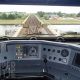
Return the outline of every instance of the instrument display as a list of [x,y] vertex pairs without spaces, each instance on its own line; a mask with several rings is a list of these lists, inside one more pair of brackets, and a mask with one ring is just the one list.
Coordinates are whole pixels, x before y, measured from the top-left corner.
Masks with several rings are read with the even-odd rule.
[[69,51],[67,49],[63,49],[61,52],[61,54],[63,57],[67,57],[69,55]]
[[25,58],[38,58],[39,56],[39,47],[35,45],[16,45],[16,55],[18,59]]

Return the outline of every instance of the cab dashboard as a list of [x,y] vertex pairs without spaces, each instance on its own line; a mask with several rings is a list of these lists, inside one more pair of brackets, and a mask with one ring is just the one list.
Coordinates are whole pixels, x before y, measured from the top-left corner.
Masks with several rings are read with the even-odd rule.
[[[62,78],[61,80],[67,80],[67,77],[69,77],[69,79],[68,80],[70,80],[70,77],[74,80],[79,80],[80,78],[79,73],[80,75],[80,45],[75,45],[67,43],[57,42],[48,41],[42,40],[11,40],[7,41],[4,41],[0,42],[0,65],[1,67],[5,66],[5,69],[1,68],[0,70],[5,72],[5,73],[9,72],[8,73],[12,75],[13,74],[17,75],[17,73],[19,78],[19,75],[23,75],[24,72],[25,74],[26,75],[32,73],[36,75],[35,73],[43,73],[45,72],[55,76],[58,79],[56,80],[60,80],[60,78]],[[14,67],[12,67],[11,68],[11,64],[13,66],[12,63],[14,64]],[[3,75],[2,71],[0,74],[1,75]],[[47,70],[46,68],[47,65]],[[17,76],[12,76],[15,77]],[[46,59],[46,63],[45,61]],[[62,77],[61,75],[62,73]],[[7,69],[7,72],[6,71]],[[12,71],[13,70],[15,71]]]
[[[75,45],[67,43],[55,42],[40,40],[12,40],[10,41],[5,41],[1,42],[0,48],[0,52],[3,53],[3,52],[6,53],[4,52],[8,53],[16,55],[15,56],[14,60],[15,59],[43,59],[45,57],[50,61],[55,61],[55,60],[64,62],[65,63],[63,60],[63,58],[66,59],[66,63],[68,61],[71,54],[74,54],[72,52],[74,49],[76,54],[76,52],[79,53],[79,48],[80,46],[79,45]],[[13,53],[10,53],[11,52]],[[57,59],[54,59],[55,58]]]

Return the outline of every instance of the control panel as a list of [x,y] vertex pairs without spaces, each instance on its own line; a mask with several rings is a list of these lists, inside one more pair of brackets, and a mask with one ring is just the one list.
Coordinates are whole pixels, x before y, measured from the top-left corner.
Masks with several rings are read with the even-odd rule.
[[[45,57],[48,61],[52,62],[64,64],[68,64],[68,62],[69,62],[72,55],[73,55],[72,50],[75,50],[73,49],[77,50],[77,47],[78,47],[78,51],[80,47],[78,46],[69,45],[69,44],[62,43],[58,42],[54,42],[39,40],[24,40],[18,41],[20,40],[15,40],[13,41],[7,41],[1,42],[0,47],[0,53],[1,53],[0,55],[5,57],[3,58],[5,59],[7,58],[8,60],[13,59],[13,60],[16,59],[27,59],[25,60],[30,59],[39,59],[43,60]],[[2,57],[1,58],[2,60],[0,61],[3,61]],[[78,55],[77,53],[76,55]]]
[[70,48],[62,47],[57,46],[59,45],[52,46],[54,45],[43,45],[42,48],[42,56],[47,58],[48,61],[59,63],[66,64],[68,64],[69,58],[71,53],[71,49]]
[[[1,71],[0,75],[4,74],[3,72],[7,73],[11,75],[14,74],[18,74],[23,75],[23,73],[27,75],[28,73],[30,74],[35,73],[33,74],[37,73],[41,73],[45,72],[55,76],[56,77],[60,78],[55,80],[70,80],[69,76],[70,77],[74,80],[79,80],[80,80],[80,51],[80,45],[74,45],[66,43],[56,42],[47,41],[39,40],[12,40],[10,41],[4,41],[0,43],[0,64],[1,68],[0,71]],[[74,79],[73,78],[76,76],[76,78]],[[78,78],[79,76],[79,79]]]

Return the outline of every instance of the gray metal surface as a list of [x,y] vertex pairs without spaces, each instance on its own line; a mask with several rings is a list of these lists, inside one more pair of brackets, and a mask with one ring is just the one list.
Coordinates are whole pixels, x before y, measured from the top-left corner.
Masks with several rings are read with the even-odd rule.
[[[52,77],[52,80],[76,80],[80,80],[80,68],[79,57],[75,56],[78,55],[80,55],[80,47],[79,45],[75,45],[67,43],[55,42],[39,40],[12,40],[10,41],[4,41],[0,43],[0,74],[1,78],[19,78],[31,76],[41,76],[48,75],[49,77],[54,76],[54,79]],[[7,76],[5,75],[6,73],[7,75]]]

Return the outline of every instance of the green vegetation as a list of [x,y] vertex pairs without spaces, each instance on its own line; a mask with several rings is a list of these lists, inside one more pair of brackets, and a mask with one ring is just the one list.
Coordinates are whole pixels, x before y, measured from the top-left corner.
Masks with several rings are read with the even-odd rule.
[[0,12],[0,24],[22,24],[22,23],[24,20],[28,15],[24,12]]
[[77,15],[77,17],[80,17],[80,11]]
[[55,16],[55,15],[59,17],[70,17],[71,18],[80,17],[80,12],[76,14],[77,13],[63,13],[59,11],[60,12],[52,12],[54,13],[50,12],[46,13],[46,12],[39,11],[38,13],[37,11],[37,15],[42,18],[43,17],[44,19],[45,15],[49,18],[51,17],[49,16]]
[[46,12],[39,11],[38,13],[37,11],[37,15],[40,17],[44,17],[45,13]]
[[0,19],[0,24],[6,25],[9,24],[23,24],[21,23],[25,20],[21,19],[9,20],[4,20]]
[[58,24],[80,24],[80,11],[78,14],[72,13],[69,14],[60,12],[47,13],[40,11],[38,12],[37,13],[38,17],[42,20],[44,24],[51,24],[49,25]]
[[[36,14],[40,20],[41,20],[43,24],[51,24],[49,25],[58,24],[80,24],[80,12],[76,14],[74,13],[69,14],[60,12],[52,12],[54,13],[49,12],[47,13],[40,11],[38,12],[36,13],[38,14]],[[26,16],[27,18],[28,16],[29,15],[24,12],[0,12],[0,24],[23,24],[21,23],[25,20]]]
[[5,19],[3,20],[8,19],[6,20],[13,19],[24,19],[28,16],[27,15],[25,12],[0,12],[0,19]]
[[44,24],[51,24],[49,25],[58,24],[80,24],[80,20],[74,19],[73,20],[67,19],[66,20],[60,19],[49,19],[51,20],[40,19],[42,20]]

